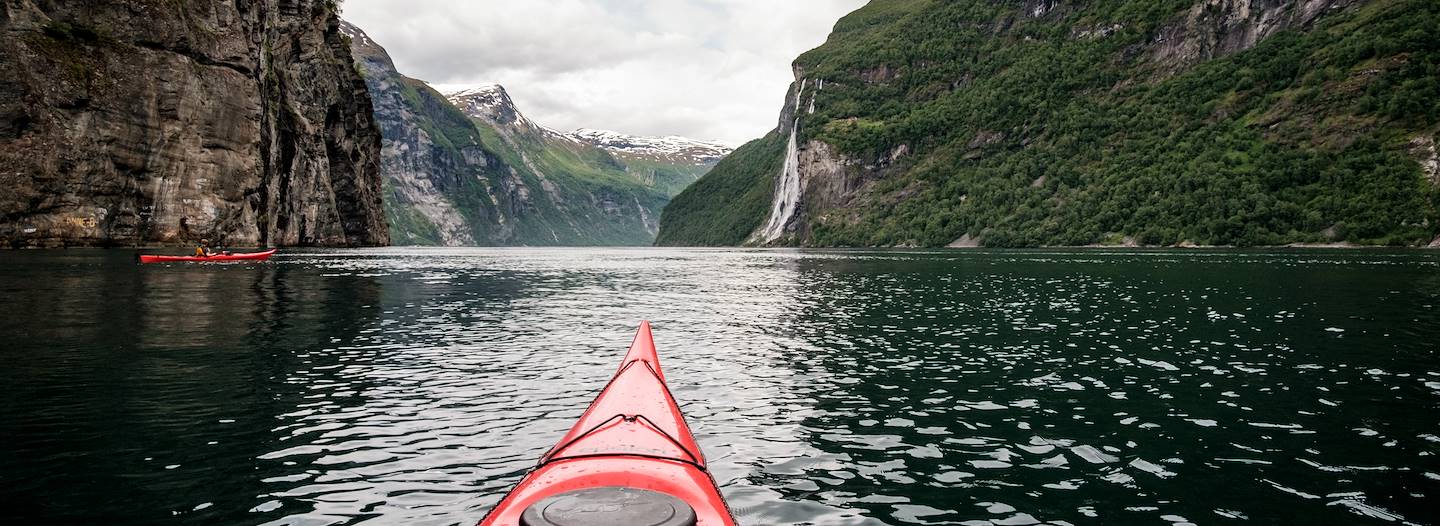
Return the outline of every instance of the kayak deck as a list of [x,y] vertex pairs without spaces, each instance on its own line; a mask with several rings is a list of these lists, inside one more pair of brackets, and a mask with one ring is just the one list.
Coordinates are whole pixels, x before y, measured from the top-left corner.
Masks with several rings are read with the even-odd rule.
[[734,521],[708,469],[703,455],[666,384],[653,343],[648,322],[642,322],[634,340],[618,371],[567,434],[541,458],[536,467],[481,520],[480,526],[516,526],[527,508],[552,496],[593,488],[621,487],[652,491],[676,497],[694,509],[697,525],[733,525]]
[[145,255],[140,256],[141,263],[178,262],[210,262],[233,261],[265,261],[277,251],[277,249],[271,249],[266,251],[251,253],[225,254],[204,257],[194,256]]

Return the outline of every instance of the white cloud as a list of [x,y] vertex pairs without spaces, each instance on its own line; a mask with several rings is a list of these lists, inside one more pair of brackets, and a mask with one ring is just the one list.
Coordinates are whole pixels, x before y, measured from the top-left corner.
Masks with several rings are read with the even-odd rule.
[[676,135],[738,143],[759,137],[774,126],[791,73],[790,62],[801,53],[822,43],[838,18],[862,5],[865,0],[346,0],[343,15],[387,49],[401,72],[446,88],[499,82],[529,117],[554,129],[601,128],[642,135]]

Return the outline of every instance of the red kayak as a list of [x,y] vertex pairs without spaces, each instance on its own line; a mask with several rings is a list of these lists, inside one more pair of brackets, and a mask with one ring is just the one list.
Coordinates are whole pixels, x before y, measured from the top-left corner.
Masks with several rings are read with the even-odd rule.
[[140,255],[140,263],[181,262],[209,262],[232,261],[265,261],[277,251],[277,249],[272,249],[262,252],[234,254],[219,254],[206,257],[190,256]]
[[735,522],[666,383],[658,361],[648,322],[643,321],[617,373],[566,435],[540,459],[539,463],[479,522],[480,526],[557,526],[561,525],[618,526],[733,526]]

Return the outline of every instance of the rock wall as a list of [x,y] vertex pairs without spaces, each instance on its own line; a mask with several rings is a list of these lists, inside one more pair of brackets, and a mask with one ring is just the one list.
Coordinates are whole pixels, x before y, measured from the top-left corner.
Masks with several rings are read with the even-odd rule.
[[230,2],[61,1],[17,0],[0,3],[0,188],[0,246],[148,245],[185,244],[205,236],[224,245],[380,245],[388,243],[379,178],[380,136],[362,78],[355,71],[332,3],[322,0],[239,0]]
[[[523,185],[505,176],[508,168],[483,148],[473,124],[441,95],[420,81],[408,78],[399,73],[387,52],[359,28],[343,21],[340,30],[349,37],[352,52],[364,75],[383,137],[381,172],[388,186],[387,212],[391,218],[391,237],[397,243],[454,246],[505,244],[514,234],[511,208]],[[471,200],[471,209],[463,210],[456,204],[466,191],[484,196]],[[483,220],[483,229],[473,224],[467,213]]]
[[1306,29],[1324,15],[1367,1],[1363,0],[1199,0],[1181,17],[1164,27],[1154,38],[1150,55],[1153,62],[1170,71],[1183,70],[1203,61],[1250,49],[1263,39],[1287,29]]
[[1409,142],[1410,152],[1420,164],[1422,172],[1427,182],[1440,189],[1440,151],[1437,151],[1437,137],[1419,136]]
[[744,242],[748,245],[784,245],[801,243],[810,238],[811,218],[829,219],[833,215],[847,215],[859,202],[864,200],[869,186],[889,173],[896,164],[909,153],[909,146],[902,144],[876,159],[862,159],[847,155],[824,141],[812,139],[799,143],[799,114],[814,114],[819,93],[824,90],[825,79],[808,79],[798,64],[792,68],[798,78],[791,86],[781,112],[781,122],[789,123],[783,128],[789,137],[784,167],[778,177],[769,216]]

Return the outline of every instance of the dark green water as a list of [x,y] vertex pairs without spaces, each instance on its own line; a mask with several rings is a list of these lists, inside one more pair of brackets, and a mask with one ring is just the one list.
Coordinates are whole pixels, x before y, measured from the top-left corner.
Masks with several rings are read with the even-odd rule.
[[522,249],[388,250],[286,253],[263,265],[135,265],[131,252],[79,251],[0,251],[0,524],[472,524],[564,432],[611,373],[639,319],[650,319],[667,373],[731,505],[743,524],[1020,524],[1440,523],[1440,253],[1351,251],[978,251],[910,252]]

